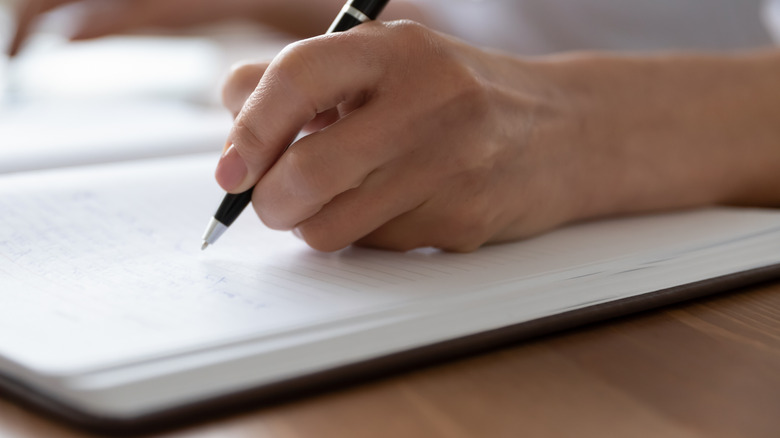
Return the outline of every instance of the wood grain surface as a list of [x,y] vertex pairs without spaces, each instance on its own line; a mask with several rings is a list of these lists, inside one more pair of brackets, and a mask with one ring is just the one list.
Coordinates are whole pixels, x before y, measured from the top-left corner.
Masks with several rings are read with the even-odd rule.
[[[195,423],[191,426],[153,435],[159,438],[255,437],[259,438],[440,437],[773,437],[780,437],[780,281],[561,333],[488,353],[278,404]],[[0,397],[0,437],[92,437]]]

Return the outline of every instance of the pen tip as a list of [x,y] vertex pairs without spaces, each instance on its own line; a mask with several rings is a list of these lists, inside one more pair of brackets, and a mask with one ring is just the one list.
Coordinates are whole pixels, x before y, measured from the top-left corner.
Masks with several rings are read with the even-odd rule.
[[201,249],[202,251],[206,249],[209,245],[209,243],[204,241],[201,247]]

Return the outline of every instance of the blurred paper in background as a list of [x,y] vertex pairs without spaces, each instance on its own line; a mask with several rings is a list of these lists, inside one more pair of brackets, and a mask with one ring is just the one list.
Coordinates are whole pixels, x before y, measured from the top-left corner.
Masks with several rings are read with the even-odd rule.
[[[88,41],[68,42],[66,35],[73,11],[65,10],[44,17],[36,34],[32,35],[19,56],[11,61],[3,57],[0,63],[0,173],[199,152],[220,152],[232,122],[231,115],[218,104],[221,81],[231,64],[243,58],[270,59],[285,45],[286,39],[265,29],[244,23],[215,25],[178,36],[117,36]],[[0,1],[0,36],[3,48],[7,47],[13,27],[8,4]]]

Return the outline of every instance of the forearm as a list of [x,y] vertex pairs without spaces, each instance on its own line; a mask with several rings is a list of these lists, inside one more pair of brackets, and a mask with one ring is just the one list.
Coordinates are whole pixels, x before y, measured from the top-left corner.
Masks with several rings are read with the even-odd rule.
[[649,57],[631,57],[590,55],[553,57],[537,65],[546,77],[557,84],[558,98],[568,117],[568,138],[580,162],[575,165],[571,185],[582,192],[574,215],[579,218],[716,204],[733,204],[763,206],[780,206],[780,51],[764,51],[735,56],[677,55],[660,55]]

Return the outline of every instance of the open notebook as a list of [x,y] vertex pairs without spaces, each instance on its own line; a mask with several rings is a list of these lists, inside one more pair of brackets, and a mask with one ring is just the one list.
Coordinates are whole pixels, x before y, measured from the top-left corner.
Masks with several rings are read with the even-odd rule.
[[223,195],[211,177],[217,156],[192,154],[182,157],[150,159],[81,167],[20,172],[0,176],[0,373],[5,389],[86,424],[108,426],[145,425],[248,399],[269,398],[292,391],[416,363],[724,289],[776,274],[780,259],[780,211],[749,209],[713,209],[600,221],[572,226],[523,242],[486,247],[468,255],[427,250],[399,253],[352,248],[335,253],[317,253],[288,233],[266,230],[248,210],[213,248],[201,253],[199,240],[204,225]]

